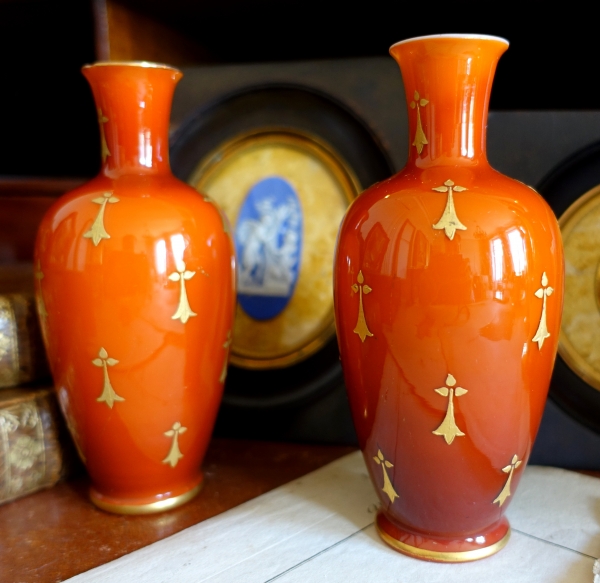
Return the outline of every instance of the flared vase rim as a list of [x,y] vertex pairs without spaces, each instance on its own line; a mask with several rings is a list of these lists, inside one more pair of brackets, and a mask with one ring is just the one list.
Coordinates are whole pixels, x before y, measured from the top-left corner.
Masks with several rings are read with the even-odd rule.
[[98,67],[123,66],[128,67],[133,67],[151,69],[164,69],[178,73],[182,72],[175,67],[166,64],[147,61],[116,61],[100,61],[84,65],[81,70],[91,69]]
[[447,34],[425,35],[423,36],[413,37],[399,41],[390,46],[390,51],[396,47],[402,45],[423,40],[444,39],[471,40],[484,40],[501,42],[508,47],[510,44],[508,40],[502,37],[492,35],[478,34],[448,33]]

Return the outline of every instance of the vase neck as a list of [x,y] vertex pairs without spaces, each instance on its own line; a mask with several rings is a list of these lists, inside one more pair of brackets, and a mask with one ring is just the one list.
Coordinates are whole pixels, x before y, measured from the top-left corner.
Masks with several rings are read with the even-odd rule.
[[96,104],[100,132],[102,167],[100,173],[113,179],[125,174],[153,174],[170,173],[168,150],[168,140],[169,120],[172,98],[176,83],[182,76],[180,72],[173,68],[145,63],[115,63],[100,63],[82,68],[84,74],[91,86]]
[[490,93],[497,62],[509,44],[503,39],[470,35],[440,35],[403,41],[391,47],[390,52],[401,68],[407,99],[409,123],[409,164],[421,168],[446,165],[487,165],[486,148],[486,128]]

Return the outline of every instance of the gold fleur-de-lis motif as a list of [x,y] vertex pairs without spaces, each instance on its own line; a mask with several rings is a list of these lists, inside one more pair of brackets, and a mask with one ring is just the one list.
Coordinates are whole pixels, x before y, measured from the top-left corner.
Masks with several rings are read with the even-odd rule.
[[176,266],[177,272],[171,273],[167,278],[172,281],[180,281],[180,295],[178,307],[171,319],[179,319],[185,324],[189,318],[197,315],[191,308],[188,300],[185,282],[193,277],[196,272],[186,270],[186,264],[182,261],[177,261]]
[[107,157],[111,155],[107,145],[105,134],[104,124],[105,124],[109,121],[107,117],[103,115],[101,108],[98,108],[98,120],[100,132],[101,140],[101,152],[102,162],[104,163]]
[[40,317],[45,320],[47,318],[48,314],[43,297],[41,281],[44,277],[44,275],[41,269],[41,263],[38,259],[36,266],[35,274],[35,278],[38,283],[38,287],[36,296],[38,312]]
[[518,456],[515,454],[512,459],[510,464],[503,468],[502,467],[502,471],[509,474],[506,482],[502,490],[496,499],[491,503],[498,503],[500,508],[505,501],[511,494],[510,486],[514,471],[522,464],[522,460],[518,460]]
[[419,92],[415,90],[414,95],[414,100],[410,102],[410,107],[417,110],[417,126],[414,140],[412,145],[415,146],[419,155],[422,153],[424,146],[428,144],[428,141],[423,130],[420,113],[420,108],[425,106],[430,102],[424,98],[420,98]]
[[379,448],[377,455],[373,457],[374,461],[381,466],[383,474],[383,483],[382,491],[387,494],[391,502],[394,503],[395,499],[399,497],[392,484],[387,473],[386,468],[392,468],[393,464],[385,459],[380,449]]
[[363,295],[369,294],[372,290],[368,285],[364,284],[364,276],[360,270],[357,277],[358,284],[353,284],[351,287],[352,291],[359,294],[359,309],[357,322],[353,332],[359,335],[361,342],[364,342],[367,337],[372,337],[373,335],[367,325],[364,312],[363,301]]
[[175,467],[180,459],[184,457],[179,448],[178,439],[179,435],[187,431],[187,428],[182,426],[180,422],[175,422],[170,430],[167,431],[163,434],[168,437],[172,437],[172,443],[169,452],[164,460],[162,460],[162,463],[169,464],[173,468]]
[[8,433],[13,432],[17,430],[19,426],[19,419],[13,414],[7,410],[0,410],[0,429]]
[[535,296],[543,300],[542,310],[539,325],[535,335],[532,340],[532,342],[538,342],[538,349],[541,350],[545,339],[549,337],[550,334],[547,328],[547,297],[551,295],[554,291],[552,287],[548,286],[549,282],[545,271],[541,279],[542,287],[535,292]]
[[225,355],[222,370],[219,379],[219,383],[224,383],[226,379],[228,366],[229,354],[230,347],[232,342],[231,331],[228,331],[226,340],[222,347],[225,349]]
[[446,386],[434,390],[443,397],[449,397],[447,411],[444,420],[437,429],[432,432],[433,434],[444,437],[445,441],[449,445],[454,441],[455,437],[465,435],[458,427],[455,422],[453,398],[461,396],[469,392],[461,387],[455,387],[457,380],[449,373],[446,380]]
[[125,399],[116,393],[111,384],[108,373],[108,366],[113,366],[118,364],[118,360],[109,357],[107,351],[102,347],[101,347],[98,354],[98,358],[92,360],[92,364],[103,369],[103,387],[102,394],[97,398],[97,402],[105,402],[108,407],[112,409],[115,403],[124,401]]
[[453,192],[462,192],[468,190],[464,187],[455,185],[452,180],[445,181],[443,186],[433,188],[432,190],[438,192],[448,192],[447,202],[442,216],[438,222],[432,226],[434,229],[441,230],[443,229],[450,240],[453,240],[456,230],[465,230],[468,228],[461,223],[456,214],[453,197]]
[[110,238],[110,236],[105,229],[104,224],[104,216],[106,204],[109,203],[113,204],[119,202],[118,198],[114,196],[110,192],[106,192],[101,195],[103,196],[91,200],[92,202],[101,206],[96,217],[89,231],[87,231],[82,237],[92,239],[93,245],[97,246],[101,240]]

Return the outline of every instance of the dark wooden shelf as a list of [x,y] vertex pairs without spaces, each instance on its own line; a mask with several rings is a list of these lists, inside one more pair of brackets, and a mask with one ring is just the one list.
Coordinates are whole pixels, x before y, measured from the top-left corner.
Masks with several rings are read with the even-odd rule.
[[211,444],[204,463],[205,483],[203,491],[196,499],[175,510],[151,516],[122,516],[109,514],[97,509],[87,499],[89,481],[85,478],[59,484],[53,488],[4,505],[0,507],[0,582],[51,583],[62,581],[164,538],[236,506],[321,467],[334,460],[355,450],[351,447],[307,445],[215,439]]

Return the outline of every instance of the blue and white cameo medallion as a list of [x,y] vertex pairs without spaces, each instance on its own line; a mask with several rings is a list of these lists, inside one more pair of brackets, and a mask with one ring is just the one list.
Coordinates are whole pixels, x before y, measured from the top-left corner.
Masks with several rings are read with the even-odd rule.
[[302,246],[303,220],[302,211],[298,197],[293,187],[285,180],[276,176],[263,179],[251,188],[240,208],[234,236],[238,262],[238,301],[247,314],[256,320],[266,320],[274,317],[281,313],[290,301],[298,279]]

